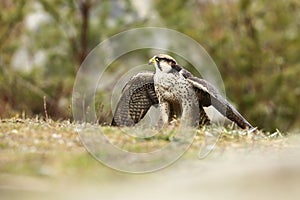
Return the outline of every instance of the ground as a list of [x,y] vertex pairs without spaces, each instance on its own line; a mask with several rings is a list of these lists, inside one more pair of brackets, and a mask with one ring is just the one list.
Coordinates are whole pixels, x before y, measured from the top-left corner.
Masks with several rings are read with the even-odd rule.
[[[234,128],[214,127],[215,132],[222,135],[213,152],[203,159],[198,158],[199,148],[203,142],[205,133],[209,132],[214,128],[206,127],[199,129],[191,147],[182,158],[167,168],[151,173],[136,175],[116,171],[105,166],[92,157],[83,146],[76,130],[79,125],[66,121],[58,121],[34,119],[2,119],[0,123],[0,193],[1,199],[121,199],[181,199],[186,198],[209,199],[281,199],[285,198],[298,199],[300,195],[298,187],[300,183],[300,135],[296,132],[284,134],[278,131],[271,133],[265,133],[258,131],[253,133]],[[120,133],[118,128],[108,127],[102,127],[108,137],[115,143],[130,151],[141,152],[166,144],[173,137],[170,132],[147,140],[140,140],[124,136]]]

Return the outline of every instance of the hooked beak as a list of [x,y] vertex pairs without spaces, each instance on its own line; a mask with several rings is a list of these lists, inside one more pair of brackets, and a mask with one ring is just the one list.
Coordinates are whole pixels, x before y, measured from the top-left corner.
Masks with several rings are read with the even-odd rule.
[[152,65],[156,62],[155,61],[154,57],[152,58],[148,61],[148,65]]

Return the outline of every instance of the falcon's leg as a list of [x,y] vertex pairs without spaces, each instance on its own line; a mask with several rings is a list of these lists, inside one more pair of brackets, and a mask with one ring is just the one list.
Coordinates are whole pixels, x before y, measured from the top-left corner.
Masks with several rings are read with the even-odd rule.
[[162,101],[159,103],[160,117],[158,123],[158,127],[161,128],[167,125],[168,125],[169,119],[170,110],[170,106],[168,102],[166,101]]
[[197,127],[199,122],[199,105],[197,100],[196,102],[196,95],[193,99],[192,97],[189,99],[184,99],[182,103],[182,111],[181,124],[182,122],[184,126],[188,126]]

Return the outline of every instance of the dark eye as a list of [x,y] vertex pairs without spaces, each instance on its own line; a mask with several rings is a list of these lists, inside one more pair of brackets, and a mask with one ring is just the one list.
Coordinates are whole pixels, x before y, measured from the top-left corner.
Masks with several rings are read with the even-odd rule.
[[157,56],[155,59],[156,62],[159,62],[160,60]]

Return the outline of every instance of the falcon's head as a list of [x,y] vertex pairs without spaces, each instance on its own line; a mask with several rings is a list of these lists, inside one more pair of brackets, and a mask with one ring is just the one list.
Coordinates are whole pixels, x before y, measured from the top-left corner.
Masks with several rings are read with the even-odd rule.
[[179,67],[180,69],[182,68],[178,65],[177,64],[176,60],[170,56],[165,54],[158,54],[151,58],[148,63],[149,65],[153,65],[156,69],[166,73],[170,72],[175,69],[175,70],[179,71]]

